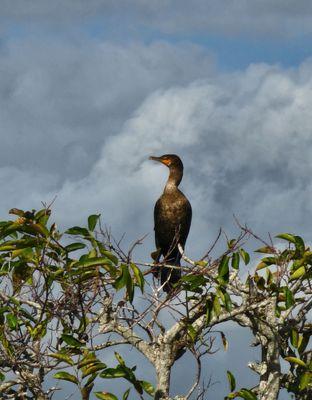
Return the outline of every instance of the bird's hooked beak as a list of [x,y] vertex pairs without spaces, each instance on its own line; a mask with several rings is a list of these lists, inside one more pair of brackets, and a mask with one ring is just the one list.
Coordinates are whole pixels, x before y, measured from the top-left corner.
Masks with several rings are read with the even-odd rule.
[[149,160],[159,161],[160,163],[160,160],[161,162],[160,157],[151,156],[150,155]]
[[151,160],[163,163],[164,165],[169,166],[170,164],[170,160],[168,159],[164,159],[161,157],[150,156],[149,159],[150,160]]

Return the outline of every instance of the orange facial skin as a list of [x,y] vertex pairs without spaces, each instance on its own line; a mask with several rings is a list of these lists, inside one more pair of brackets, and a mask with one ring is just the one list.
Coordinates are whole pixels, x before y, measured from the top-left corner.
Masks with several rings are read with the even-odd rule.
[[169,159],[165,159],[161,160],[162,163],[168,166],[170,166],[171,162],[171,160]]

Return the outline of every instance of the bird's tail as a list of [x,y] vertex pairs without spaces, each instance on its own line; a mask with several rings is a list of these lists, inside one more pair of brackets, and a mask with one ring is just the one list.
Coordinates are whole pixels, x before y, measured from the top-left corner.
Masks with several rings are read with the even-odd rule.
[[[162,267],[161,268],[161,285],[163,285],[163,290],[167,293],[171,292],[174,288],[174,284],[178,282],[181,276],[181,270],[176,268]],[[180,267],[180,259],[176,259],[176,260],[167,261],[168,263],[177,267]]]

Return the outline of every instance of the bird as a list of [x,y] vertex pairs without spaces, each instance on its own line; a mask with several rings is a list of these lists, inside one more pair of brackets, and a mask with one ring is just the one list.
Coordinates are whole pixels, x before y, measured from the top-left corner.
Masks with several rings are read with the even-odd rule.
[[[183,164],[179,156],[172,154],[166,154],[159,157],[151,156],[148,158],[161,163],[169,168],[169,175],[163,193],[156,202],[154,209],[154,224],[156,251],[152,255],[154,254],[154,261],[158,264],[162,255],[165,263],[178,267],[180,266],[181,253],[178,248],[179,244],[184,248],[190,229],[192,216],[192,210],[190,202],[182,192],[178,188],[183,176]],[[181,270],[176,268],[160,267],[160,274],[161,284],[165,293],[170,293],[181,276]],[[159,273],[159,269],[153,274],[157,277]]]

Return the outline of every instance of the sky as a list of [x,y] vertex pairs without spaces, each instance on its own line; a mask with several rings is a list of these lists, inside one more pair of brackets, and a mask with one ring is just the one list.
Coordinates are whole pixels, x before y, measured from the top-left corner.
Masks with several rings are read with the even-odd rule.
[[[179,154],[184,162],[185,172],[181,187],[191,202],[193,209],[193,220],[186,251],[191,258],[199,258],[211,244],[221,227],[231,236],[237,235],[238,230],[232,214],[262,237],[291,231],[310,241],[310,222],[312,218],[312,133],[312,3],[307,0],[240,0],[234,1],[216,0],[105,0],[53,0],[0,0],[0,183],[3,191],[0,200],[0,217],[6,219],[10,208],[39,209],[42,201],[48,203],[57,195],[53,208],[53,217],[61,228],[83,224],[90,213],[101,213],[103,221],[118,239],[125,232],[124,247],[147,233],[147,238],[135,255],[138,260],[148,261],[153,247],[153,205],[162,191],[167,175],[165,167],[149,162],[148,156],[169,153]],[[220,370],[236,359],[230,349],[229,355],[215,358],[213,370]],[[254,379],[246,373],[246,385]],[[220,384],[214,386],[220,394]]]

